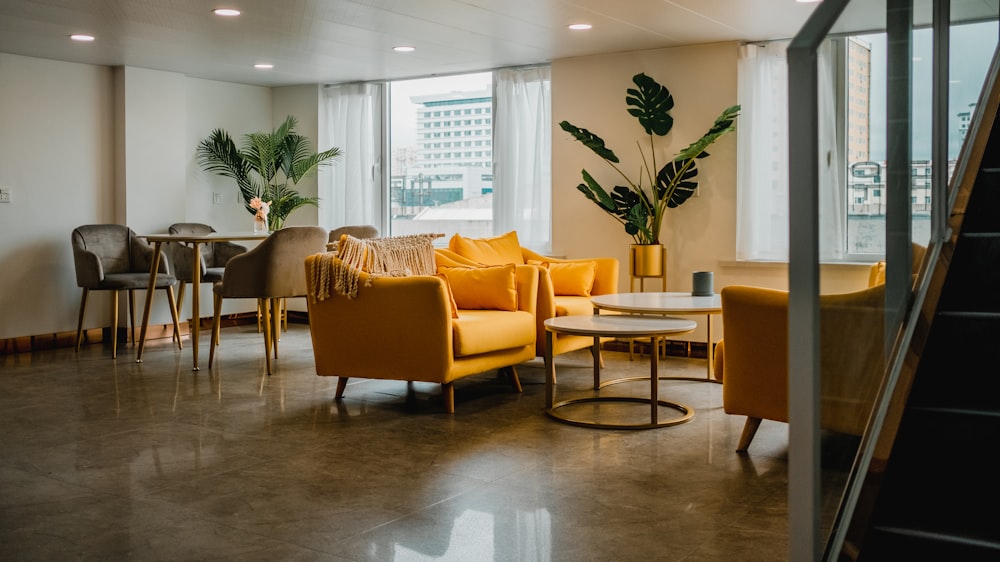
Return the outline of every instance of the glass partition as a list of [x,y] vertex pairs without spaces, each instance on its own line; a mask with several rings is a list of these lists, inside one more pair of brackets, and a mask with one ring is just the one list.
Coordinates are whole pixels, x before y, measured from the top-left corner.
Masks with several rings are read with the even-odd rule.
[[[817,559],[834,534],[866,440],[866,429],[887,380],[893,350],[909,312],[914,281],[927,248],[945,232],[934,220],[934,206],[947,204],[946,184],[953,173],[997,42],[997,3],[954,3],[943,33],[934,31],[934,1],[886,0],[824,1],[788,48],[789,158],[789,408],[790,422],[789,511],[791,559]],[[935,56],[947,55],[944,74],[935,76]],[[845,282],[844,265],[853,263],[856,276]],[[948,172],[934,176],[939,164]],[[935,79],[946,81],[947,86],[938,88]]]

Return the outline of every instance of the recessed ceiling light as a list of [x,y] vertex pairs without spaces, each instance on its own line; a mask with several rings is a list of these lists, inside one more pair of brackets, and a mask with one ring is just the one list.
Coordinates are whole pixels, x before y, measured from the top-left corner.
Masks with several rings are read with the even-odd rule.
[[84,34],[73,34],[69,36],[71,40],[75,41],[84,42],[91,42],[95,40],[95,36]]
[[796,0],[796,2],[801,3],[817,3],[821,1],[822,0]]
[[567,27],[572,30],[588,30],[592,28],[592,24],[582,23],[578,23],[574,24],[571,24]]
[[227,8],[218,8],[213,10],[214,14],[219,16],[230,17],[238,16],[241,14],[240,10]]
[[257,63],[252,66],[257,69],[266,70],[273,69],[274,65],[270,63]]
[[393,50],[397,52],[411,52],[415,51],[415,47],[411,46],[395,46],[394,45]]

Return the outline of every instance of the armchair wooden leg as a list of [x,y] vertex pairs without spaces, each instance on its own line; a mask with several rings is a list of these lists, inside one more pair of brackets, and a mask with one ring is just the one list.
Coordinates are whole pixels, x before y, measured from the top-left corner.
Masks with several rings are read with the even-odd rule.
[[336,399],[342,399],[344,393],[348,382],[348,377],[340,376],[338,379],[335,396]]
[[519,393],[524,392],[516,370],[515,366],[503,367],[503,369],[508,375],[510,384],[515,392]]
[[83,334],[82,330],[82,326],[85,315],[89,289],[85,288],[83,290],[79,314],[78,325],[76,337],[76,351],[79,351],[82,341]]
[[441,383],[442,391],[442,396],[446,413],[453,414],[455,410],[454,393],[454,383]]
[[742,453],[746,452],[758,429],[762,420],[761,418],[747,417],[736,451]]

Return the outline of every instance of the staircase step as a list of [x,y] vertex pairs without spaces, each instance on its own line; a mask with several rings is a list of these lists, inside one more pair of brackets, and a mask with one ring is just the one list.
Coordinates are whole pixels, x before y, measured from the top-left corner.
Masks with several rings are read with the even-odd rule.
[[959,311],[1000,312],[1000,293],[997,289],[1000,285],[1000,236],[963,234],[957,242],[954,255],[938,306],[938,311]]
[[995,443],[1000,442],[1000,414],[984,414],[976,412],[931,408],[907,408],[891,455],[874,520],[877,526],[903,528],[921,532],[953,536],[969,541],[982,541],[1000,544],[1000,527],[989,513],[1000,501],[1000,485],[993,459]]
[[869,531],[859,561],[908,560],[960,560],[964,562],[995,561],[1000,557],[1000,544],[981,541],[968,541],[956,537],[914,532],[906,529],[875,527]]
[[975,187],[962,222],[961,234],[981,232],[995,232],[1000,231],[1000,216],[994,211],[1000,207],[1000,170],[996,172],[981,170],[977,178]]
[[988,359],[1000,338],[1000,312],[943,312],[936,315],[929,337],[929,344],[924,350],[907,404],[916,407],[935,407],[993,412],[1000,412],[1000,377],[996,376],[997,369],[994,362]]

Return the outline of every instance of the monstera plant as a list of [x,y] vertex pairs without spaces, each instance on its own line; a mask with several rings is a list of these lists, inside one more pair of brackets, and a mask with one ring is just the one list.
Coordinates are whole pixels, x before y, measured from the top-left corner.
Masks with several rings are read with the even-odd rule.
[[238,148],[228,132],[217,128],[197,146],[198,160],[203,169],[236,180],[245,207],[251,214],[258,215],[262,203],[268,206],[270,211],[266,213],[269,231],[281,229],[290,213],[304,205],[317,205],[318,197],[304,197],[291,187],[323,165],[328,164],[342,152],[336,147],[318,153],[312,152],[307,138],[295,132],[296,120],[293,116],[288,116],[282,125],[270,132],[257,132],[244,135],[242,146]]
[[609,191],[600,185],[586,169],[582,170],[583,182],[576,188],[606,212],[620,222],[636,244],[660,244],[659,237],[666,210],[681,205],[691,197],[698,185],[696,178],[698,173],[697,160],[708,156],[707,148],[728,132],[735,130],[735,122],[740,110],[739,104],[729,107],[720,114],[705,135],[682,150],[660,167],[654,140],[671,132],[674,120],[670,112],[674,106],[674,100],[668,89],[643,73],[633,76],[634,88],[628,88],[626,94],[628,113],[637,119],[649,138],[648,150],[637,140],[642,164],[636,177],[632,178],[621,169],[619,157],[607,146],[602,138],[590,131],[563,120],[559,126],[600,157],[620,175],[626,185],[617,185]]

